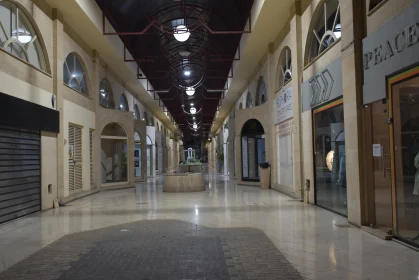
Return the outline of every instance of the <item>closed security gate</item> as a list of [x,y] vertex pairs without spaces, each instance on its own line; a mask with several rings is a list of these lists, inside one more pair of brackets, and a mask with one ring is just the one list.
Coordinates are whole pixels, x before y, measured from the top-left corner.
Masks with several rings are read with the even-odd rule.
[[0,125],[0,224],[41,210],[40,171],[40,136],[38,131],[21,130],[2,127]]
[[69,128],[69,191],[71,192],[82,189],[82,129],[76,126],[70,125]]

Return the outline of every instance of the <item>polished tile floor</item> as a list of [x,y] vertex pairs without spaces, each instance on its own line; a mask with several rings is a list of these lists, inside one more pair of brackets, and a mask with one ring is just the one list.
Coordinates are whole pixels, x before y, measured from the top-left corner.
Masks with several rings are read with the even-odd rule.
[[183,221],[213,228],[250,227],[262,230],[286,258],[300,273],[304,279],[415,279],[419,279],[419,253],[395,242],[382,240],[359,229],[350,226],[345,219],[319,208],[299,202],[287,196],[272,190],[263,190],[253,187],[239,186],[233,181],[229,181],[227,177],[212,174],[208,178],[209,186],[205,192],[180,194],[162,193],[162,178],[157,178],[145,184],[138,184],[135,189],[128,189],[102,192],[73,202],[64,207],[43,212],[0,226],[0,272],[24,259],[67,234],[103,228],[141,220],[171,219]]

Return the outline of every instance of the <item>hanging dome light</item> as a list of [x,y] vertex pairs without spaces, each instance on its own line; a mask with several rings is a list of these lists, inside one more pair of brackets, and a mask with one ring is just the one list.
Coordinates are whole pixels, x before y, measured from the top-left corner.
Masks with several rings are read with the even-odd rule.
[[337,39],[341,38],[341,24],[336,24],[335,30],[334,31],[334,35],[336,36],[336,40]]
[[28,31],[23,28],[17,28],[19,29],[12,32],[12,36],[16,38],[17,36],[18,41],[23,44],[29,43],[32,39],[32,37],[29,31]]
[[191,87],[190,87],[186,89],[186,94],[189,96],[193,96],[195,93],[195,89]]
[[184,25],[180,25],[175,28],[174,35],[175,39],[180,42],[184,42],[188,40],[190,36],[190,33],[188,28]]
[[193,124],[193,128],[196,129],[197,129],[197,125],[195,124]]
[[195,114],[197,110],[196,109],[195,107],[191,107],[190,109],[190,113],[193,114]]

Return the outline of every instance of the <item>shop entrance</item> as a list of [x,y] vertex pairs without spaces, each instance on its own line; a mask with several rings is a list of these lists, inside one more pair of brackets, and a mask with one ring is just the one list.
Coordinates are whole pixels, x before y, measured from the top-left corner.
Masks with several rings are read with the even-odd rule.
[[10,128],[0,126],[0,224],[41,210],[41,163],[40,159],[41,149],[40,132],[36,131]]
[[[415,246],[419,246],[419,67],[417,67],[388,79],[388,98],[371,104],[367,110],[366,119],[370,116],[371,122],[366,122],[366,130],[368,130],[368,125],[371,124],[372,138],[372,147],[373,169],[373,188],[368,188],[367,207],[367,223],[400,239]],[[366,172],[372,168],[367,165]]]
[[315,170],[315,196],[317,205],[324,208],[337,213],[346,217],[348,213],[347,208],[346,171],[345,136],[344,125],[343,100],[338,100],[313,111],[314,143],[314,152],[315,156],[314,160]]
[[136,131],[134,134],[134,176],[137,178],[141,178],[142,176],[142,162],[141,143],[141,139],[138,133]]
[[392,121],[390,127],[390,138],[392,161],[391,160],[392,181],[393,225],[393,234],[398,237],[417,246],[419,243],[419,67],[417,67],[389,79],[389,117]]
[[[152,142],[149,136],[147,134],[146,136],[146,145],[147,143],[146,150],[147,168],[147,175],[148,177],[152,176],[152,167],[151,163],[152,149]],[[157,156],[156,159],[157,161]]]
[[258,164],[266,161],[265,142],[264,135],[264,131],[263,127],[260,122],[255,119],[249,119],[244,125],[241,132],[242,156],[242,181],[253,181],[258,182],[260,181]]

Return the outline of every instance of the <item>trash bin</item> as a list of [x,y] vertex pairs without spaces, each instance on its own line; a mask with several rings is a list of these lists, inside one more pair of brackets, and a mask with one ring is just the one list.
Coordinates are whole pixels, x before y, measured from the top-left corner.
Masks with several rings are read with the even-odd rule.
[[260,187],[263,189],[269,189],[270,187],[270,164],[266,162],[267,163],[260,163],[259,166],[260,183]]

